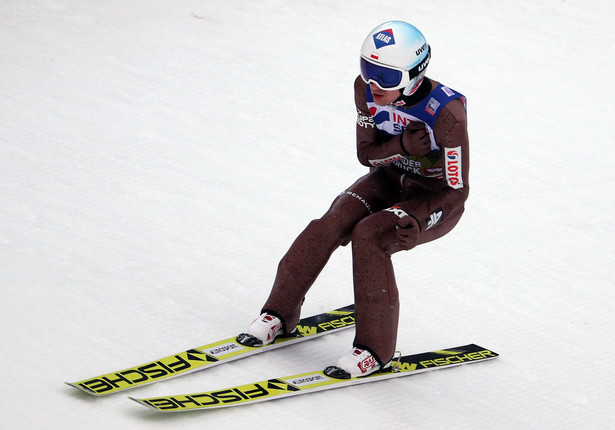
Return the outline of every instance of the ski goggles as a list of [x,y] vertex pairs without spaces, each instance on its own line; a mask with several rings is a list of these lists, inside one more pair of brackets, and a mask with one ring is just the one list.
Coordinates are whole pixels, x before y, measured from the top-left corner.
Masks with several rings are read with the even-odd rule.
[[392,67],[379,65],[369,61],[362,56],[360,62],[361,78],[367,83],[373,83],[384,90],[392,90],[404,88],[428,66],[431,50],[429,46],[427,54],[424,60],[410,70],[400,69]]

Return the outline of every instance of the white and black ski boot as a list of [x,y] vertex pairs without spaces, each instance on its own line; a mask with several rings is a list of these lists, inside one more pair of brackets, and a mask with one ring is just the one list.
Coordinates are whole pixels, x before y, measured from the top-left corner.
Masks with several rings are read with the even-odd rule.
[[339,359],[335,365],[324,368],[324,373],[328,376],[339,379],[348,379],[358,377],[363,377],[391,366],[391,361],[383,366],[376,357],[376,356],[366,349],[355,347],[350,352]]
[[239,334],[236,338],[237,342],[243,345],[251,347],[258,347],[272,343],[276,338],[284,333],[284,324],[280,318],[264,311],[258,318],[253,321],[246,332]]

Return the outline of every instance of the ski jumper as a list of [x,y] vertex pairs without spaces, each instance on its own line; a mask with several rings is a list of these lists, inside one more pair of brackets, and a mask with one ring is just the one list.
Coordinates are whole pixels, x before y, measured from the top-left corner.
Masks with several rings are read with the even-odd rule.
[[[370,171],[341,193],[322,217],[311,222],[296,239],[280,262],[271,292],[262,310],[281,317],[287,331],[292,330],[298,322],[304,297],[336,248],[352,242],[353,275],[356,327],[354,346],[366,348],[382,363],[389,362],[395,351],[399,313],[398,290],[391,260],[391,254],[437,239],[450,231],[460,219],[468,193],[469,148],[464,96],[426,78],[417,94],[386,106],[374,104],[369,88],[359,76],[355,82],[355,102],[357,110],[357,153],[360,163],[370,167]],[[401,143],[405,126],[416,121],[424,122],[432,146],[427,156],[419,157],[406,153]],[[397,222],[412,219],[415,228],[410,230],[411,245],[400,246]],[[403,282],[411,286],[411,280]]]

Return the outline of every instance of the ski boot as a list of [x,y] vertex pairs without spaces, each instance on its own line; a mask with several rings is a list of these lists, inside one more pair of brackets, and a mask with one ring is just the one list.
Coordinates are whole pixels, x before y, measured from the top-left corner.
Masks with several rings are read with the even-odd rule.
[[258,347],[272,343],[275,339],[275,338],[284,334],[284,324],[280,318],[264,311],[258,318],[253,321],[246,332],[239,334],[236,338],[237,342],[243,345],[251,347]]
[[335,365],[324,368],[324,374],[337,379],[348,379],[358,377],[363,377],[388,368],[392,365],[390,361],[384,365],[378,360],[376,356],[366,349],[355,347],[350,352],[339,359]]

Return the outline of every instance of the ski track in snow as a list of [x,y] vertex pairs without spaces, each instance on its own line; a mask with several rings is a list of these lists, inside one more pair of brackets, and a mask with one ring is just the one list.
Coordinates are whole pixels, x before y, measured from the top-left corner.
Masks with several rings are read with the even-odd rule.
[[[99,429],[228,428],[334,428],[343,426],[478,429],[606,429],[613,423],[613,324],[614,235],[611,149],[611,112],[615,7],[612,2],[551,1],[381,2],[321,1],[146,1],[4,0],[0,6],[0,199],[0,276],[2,280],[3,354],[1,372],[2,429],[75,428]],[[468,96],[472,189],[463,220],[451,234],[436,242],[394,257],[402,305],[398,349],[410,354],[473,342],[501,353],[497,361],[238,408],[171,416],[152,413],[119,395],[93,399],[62,384],[144,362],[237,333],[249,323],[268,294],[279,258],[308,221],[323,214],[336,194],[366,171],[355,158],[352,82],[357,74],[360,44],[371,28],[388,19],[408,20],[423,30],[434,52],[427,74]],[[346,352],[353,340],[351,331],[128,392],[140,397],[215,389],[324,367]],[[310,293],[304,307],[306,315],[352,303],[350,251],[344,247],[335,254]]]

